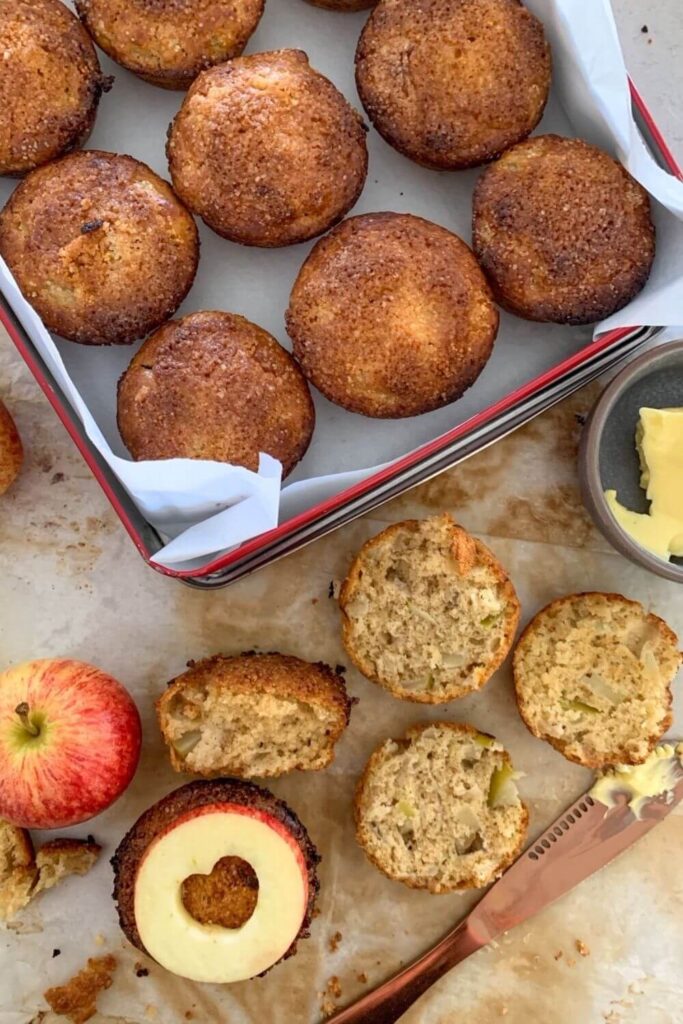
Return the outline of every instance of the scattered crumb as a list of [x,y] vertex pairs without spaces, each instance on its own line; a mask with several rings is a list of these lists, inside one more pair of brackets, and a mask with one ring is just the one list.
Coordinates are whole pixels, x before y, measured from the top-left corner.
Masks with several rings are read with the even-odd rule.
[[315,597],[311,599],[311,604],[316,606],[319,600],[317,597]]
[[345,666],[341,664],[337,664],[335,667],[335,672],[337,675],[341,675],[345,674],[346,670],[346,666]]
[[59,957],[57,956],[61,955],[61,950],[58,948],[54,948],[52,951],[52,958]]
[[145,1015],[148,1019],[152,1020],[156,1019],[158,1015],[158,1011],[157,1007],[153,1004],[147,1004],[145,1007]]
[[590,950],[582,940],[578,939],[575,942],[575,947],[578,953],[583,957],[588,957],[590,954]]
[[337,931],[330,938],[328,943],[330,952],[334,953],[338,949],[343,937],[341,932]]
[[570,957],[566,957],[566,962],[569,967],[573,967],[575,966],[577,962],[574,958]]
[[337,1008],[337,1000],[342,996],[342,989],[338,976],[333,976],[328,980],[325,991],[322,993],[321,1006],[321,1011],[325,1017],[329,1016],[335,1012]]
[[109,988],[112,983],[112,976],[118,963],[115,958],[111,954],[96,958],[89,958],[85,967],[64,985],[50,988],[43,994],[54,1013],[65,1016],[74,1024],[83,1024],[97,1012],[96,1001],[99,993]]
[[357,978],[358,982],[362,984],[366,984],[368,980],[367,974],[365,972],[361,972],[357,974]]
[[509,1010],[507,1006],[505,1006],[501,1008],[500,1012],[500,1016],[503,1017],[507,1016],[509,1012]]
[[643,34],[647,34],[649,31],[648,27],[646,24],[641,27],[641,31]]
[[193,1012],[190,1010],[186,1010],[184,1016],[186,1020],[191,1020],[195,1017],[194,1016]]
[[103,946],[105,943],[105,937],[101,933],[97,933],[94,938],[94,941],[97,946]]
[[320,908],[316,906],[313,911],[311,916],[312,920],[320,916],[321,912]]
[[139,962],[135,962],[134,969],[135,973],[138,978],[146,977],[150,974],[149,969]]
[[328,597],[331,599],[338,599],[340,593],[341,587],[341,581],[337,579],[334,579],[330,581],[328,589]]
[[575,419],[578,424],[582,426],[586,425],[587,419],[586,414],[579,413],[575,413]]
[[558,961],[562,958],[563,954],[563,950],[559,950],[554,954],[554,958],[557,962]]
[[53,475],[50,481],[51,486],[52,485],[63,482],[65,478],[65,474],[61,472],[57,472],[53,474]]

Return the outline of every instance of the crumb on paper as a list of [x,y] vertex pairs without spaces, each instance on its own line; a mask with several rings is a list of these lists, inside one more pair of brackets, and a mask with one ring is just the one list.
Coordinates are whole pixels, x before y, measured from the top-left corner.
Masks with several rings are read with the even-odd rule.
[[97,958],[89,958],[85,967],[76,975],[63,985],[50,988],[44,993],[44,997],[55,1014],[65,1016],[74,1024],[83,1024],[97,1012],[96,1002],[99,994],[110,987],[112,983],[112,977],[117,965],[115,957],[110,954]]
[[503,1006],[500,1011],[500,1016],[503,1017],[507,1016],[509,1012],[509,1008],[507,1006]]
[[156,1020],[158,1016],[158,1009],[156,1005],[152,1004],[147,1004],[144,1011],[147,1018],[151,1020]]
[[337,1000],[342,996],[342,989],[338,976],[332,976],[327,982],[325,990],[322,994],[322,997],[320,1006],[322,1014],[327,1017],[333,1014],[337,1009]]
[[339,597],[341,589],[341,581],[338,579],[334,579],[330,581],[328,588],[328,598],[337,600]]
[[194,1017],[192,1010],[186,1010],[184,1014],[184,1018],[187,1020],[192,1020]]
[[94,941],[95,945],[99,946],[103,946],[106,940],[102,933],[97,933],[94,937]]
[[559,950],[554,954],[554,958],[557,962],[558,961],[563,957],[563,950]]
[[311,599],[311,604],[316,606],[319,600],[317,597],[315,597]]
[[337,951],[341,942],[343,937],[341,932],[337,930],[330,938],[328,944],[330,952],[334,953]]
[[147,977],[150,973],[148,968],[138,961],[136,961],[134,965],[134,969],[135,973],[138,978]]
[[577,961],[572,957],[567,957],[565,962],[567,963],[567,966],[572,967],[576,966]]
[[52,958],[55,958],[61,955],[61,949],[57,948],[53,948],[52,953]]
[[361,984],[367,984],[368,979],[367,975],[364,971],[357,974],[357,981]]
[[648,26],[645,23],[641,28],[641,33],[646,34],[648,34],[649,30]]
[[321,912],[320,908],[316,906],[313,910],[311,917],[312,920],[315,919],[320,916]]
[[335,667],[335,673],[338,675],[344,675],[346,672],[346,666],[341,664],[337,664]]
[[583,957],[588,957],[590,954],[590,950],[587,946],[580,938],[575,941],[575,947],[578,953]]
[[65,476],[63,472],[57,472],[53,474],[49,484],[53,485],[65,481]]

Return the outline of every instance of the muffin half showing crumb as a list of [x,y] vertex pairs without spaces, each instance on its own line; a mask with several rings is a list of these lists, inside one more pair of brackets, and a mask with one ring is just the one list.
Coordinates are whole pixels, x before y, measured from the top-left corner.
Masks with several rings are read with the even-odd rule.
[[334,758],[336,744],[349,722],[352,702],[347,694],[343,678],[323,663],[312,664],[291,656],[272,654],[245,654],[232,657],[216,656],[191,664],[189,670],[172,681],[156,705],[159,724],[175,770],[207,776],[222,774],[244,777],[274,777],[293,770],[319,770],[328,766]]
[[450,722],[437,722],[411,728],[402,739],[385,741],[371,756],[358,785],[355,802],[356,838],[371,862],[390,878],[437,894],[485,886],[497,878],[515,859],[523,846],[529,814],[517,791],[516,778],[509,755],[498,741],[469,725]]
[[537,136],[510,149],[480,176],[474,192],[473,247],[500,303],[511,312],[526,319],[581,325],[604,319],[625,306],[640,292],[648,280],[655,254],[655,234],[647,191],[610,155],[582,141],[551,135]]
[[315,422],[314,408],[306,382],[293,358],[264,330],[237,314],[211,311],[194,313],[176,321],[170,321],[145,341],[118,383],[118,426],[125,445],[136,460],[149,459],[189,458],[216,460],[258,470],[261,451],[281,461],[284,477],[292,470],[308,449]]
[[85,344],[129,344],[152,331],[174,313],[193,284],[199,257],[199,238],[194,220],[176,197],[169,184],[133,157],[92,150],[72,154],[32,172],[15,190],[0,215],[0,250],[27,301],[32,305],[48,329],[69,340]]
[[380,0],[361,34],[356,54],[356,80],[361,102],[377,130],[393,148],[426,167],[451,171],[485,163],[530,134],[541,119],[550,88],[551,58],[542,23],[516,0]]
[[331,228],[356,203],[365,182],[368,159],[363,120],[331,82],[311,67],[304,51],[287,49],[248,55],[203,72],[193,84],[171,126],[167,146],[170,171],[174,186],[186,205],[220,235],[247,246],[282,247],[307,240]]
[[491,355],[500,320],[487,283],[469,247],[447,229],[413,215],[386,212],[350,217],[317,243],[303,265],[293,287],[285,320],[295,355],[308,379],[331,401],[354,413],[380,418],[397,418],[423,414],[455,401],[475,382]]
[[567,596],[553,602],[536,614],[524,631],[514,652],[513,667],[516,696],[521,716],[533,735],[545,740],[570,760],[594,769],[614,764],[642,764],[671,724],[672,684],[682,660],[676,635],[663,620],[645,610],[639,603],[611,593],[587,593]]
[[144,0],[76,0],[76,7],[85,26],[100,47],[117,63],[151,83],[168,89],[186,89],[203,68],[221,63],[240,54],[259,23],[264,7],[264,0],[176,0],[150,3]]
[[52,160],[83,144],[93,128],[101,94],[111,88],[112,80],[102,74],[95,49],[87,33],[70,10],[59,0],[0,0],[0,36],[3,52],[0,61],[0,175],[18,176]]
[[171,972],[194,981],[223,984],[245,980],[268,972],[275,964],[296,954],[298,941],[308,936],[319,886],[317,868],[320,858],[302,822],[284,802],[252,783],[226,778],[212,781],[195,781],[173,791],[146,811],[123,838],[112,861],[115,876],[114,895],[122,929],[129,941]]
[[364,544],[354,561],[340,593],[344,646],[358,668],[365,676],[401,699],[430,704],[444,703],[480,689],[502,663],[512,646],[520,614],[519,600],[505,571],[490,550],[445,514],[425,520],[412,520],[392,525]]

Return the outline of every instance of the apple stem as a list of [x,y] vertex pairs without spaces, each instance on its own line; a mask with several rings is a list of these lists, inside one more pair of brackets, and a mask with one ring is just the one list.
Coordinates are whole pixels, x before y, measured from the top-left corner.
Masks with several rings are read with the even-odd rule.
[[24,729],[32,736],[37,737],[40,733],[40,729],[30,720],[30,709],[28,703],[22,702],[15,708],[15,712],[19,718]]

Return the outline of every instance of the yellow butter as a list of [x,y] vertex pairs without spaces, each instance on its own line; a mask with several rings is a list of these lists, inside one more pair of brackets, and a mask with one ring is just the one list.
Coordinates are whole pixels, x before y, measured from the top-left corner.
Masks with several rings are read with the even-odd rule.
[[616,806],[618,795],[626,795],[628,804],[636,818],[640,818],[643,810],[648,801],[660,796],[666,796],[670,800],[675,787],[683,778],[683,744],[674,745],[665,743],[657,746],[644,763],[636,766],[616,766],[598,777],[590,792],[591,796],[598,802],[610,808]]
[[618,524],[639,544],[665,560],[673,556],[683,556],[683,408],[665,409],[642,408],[636,432],[636,443],[641,465],[641,483],[651,504],[648,514],[636,513],[624,507],[618,500],[615,490],[605,491],[605,498]]

